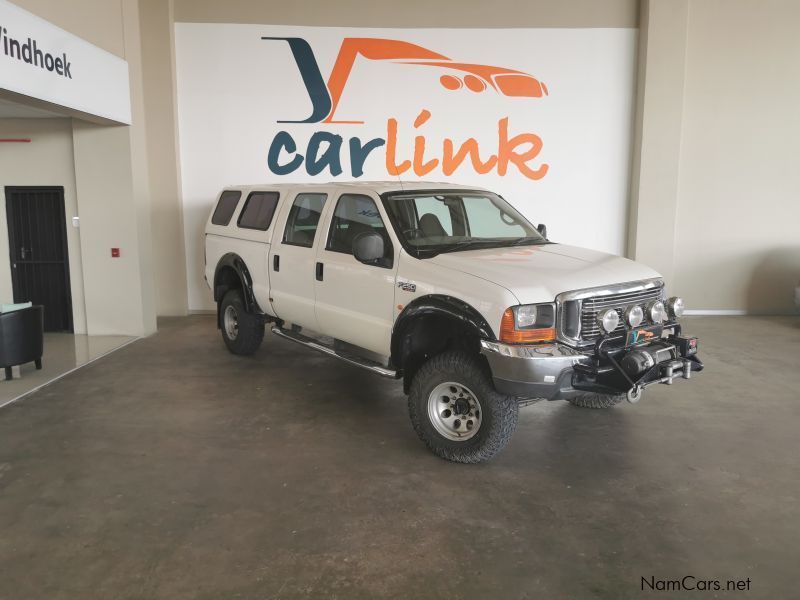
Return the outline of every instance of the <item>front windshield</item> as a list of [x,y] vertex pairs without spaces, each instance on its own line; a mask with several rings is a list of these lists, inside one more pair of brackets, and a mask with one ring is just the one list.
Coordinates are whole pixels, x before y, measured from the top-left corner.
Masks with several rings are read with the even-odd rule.
[[547,243],[530,223],[508,203],[497,195],[485,192],[439,192],[407,193],[391,194],[386,197],[386,206],[396,227],[398,235],[406,247],[419,257],[463,250]]

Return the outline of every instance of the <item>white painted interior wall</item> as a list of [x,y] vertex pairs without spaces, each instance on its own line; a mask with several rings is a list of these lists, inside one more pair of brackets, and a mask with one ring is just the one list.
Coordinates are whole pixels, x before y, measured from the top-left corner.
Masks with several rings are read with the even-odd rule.
[[748,310],[767,314],[792,312],[794,289],[800,280],[800,71],[800,2],[783,0],[693,0],[689,3],[683,113],[675,230],[675,284],[685,291],[691,306],[728,312]]
[[[31,131],[32,143],[28,145],[28,163],[31,167],[28,185],[40,185],[52,178],[71,178],[76,209],[81,219],[80,252],[69,252],[81,259],[83,291],[78,305],[86,307],[83,327],[90,335],[148,335],[156,331],[157,301],[153,274],[162,262],[154,259],[159,250],[153,248],[152,233],[153,206],[145,113],[141,23],[138,0],[77,0],[68,4],[30,0],[17,0],[20,6],[123,58],[128,62],[131,80],[132,125],[128,127],[98,125],[76,120],[66,122],[70,129],[67,146],[63,147],[57,163],[61,171],[54,173],[48,162],[50,148],[42,120],[18,121],[18,131]],[[169,288],[185,307],[185,291],[178,280]],[[0,251],[0,280],[8,262],[7,243]],[[183,266],[183,255],[170,254],[165,262]],[[111,247],[121,248],[121,258],[111,258]],[[73,285],[81,280],[72,268]],[[4,123],[0,123],[0,138],[5,132]],[[173,195],[173,201],[177,212],[178,198]],[[177,174],[176,161],[171,170]]]
[[0,143],[0,302],[9,303],[13,301],[13,295],[5,198],[5,186],[59,186],[64,188],[67,239],[73,311],[73,324],[75,333],[84,334],[87,330],[84,296],[80,230],[71,226],[72,217],[79,216],[73,160],[72,126],[71,119],[53,118],[20,119],[0,119],[0,137],[15,139],[33,139],[32,143]]
[[[138,220],[130,251],[139,256],[140,247],[153,250],[119,279],[139,281],[118,298],[109,294],[105,302],[120,301],[108,317],[115,326],[136,328],[134,335],[154,331],[154,314],[183,314],[186,310],[186,281],[174,276],[185,268],[178,187],[178,162],[174,139],[174,67],[172,61],[171,21],[413,27],[441,26],[606,27],[640,27],[640,73],[628,253],[664,272],[692,308],[760,313],[793,312],[791,292],[800,277],[800,254],[793,226],[800,221],[798,154],[794,142],[800,132],[800,68],[800,39],[794,31],[800,19],[800,4],[792,0],[573,0],[566,2],[499,0],[488,11],[485,3],[450,0],[434,3],[412,0],[401,4],[380,0],[366,4],[357,0],[315,4],[269,1],[157,0],[16,0],[17,4],[142,68],[132,81],[135,96],[140,94],[132,128],[146,127],[144,135],[129,132],[93,149],[98,174],[127,162],[131,173],[130,188],[87,188],[86,206],[102,206],[113,196],[119,211],[108,210],[103,225],[114,240],[129,234],[127,219]],[[97,257],[82,255],[86,295],[104,296],[97,284],[120,264],[105,264],[108,247],[82,245]],[[8,263],[6,246],[0,242],[0,280]],[[75,189],[76,202],[85,202],[80,184]]]
[[642,4],[638,127],[632,193],[633,197],[629,236],[629,254],[661,271],[690,308],[712,314],[789,314],[794,312],[793,295],[800,276],[800,238],[796,232],[800,217],[800,174],[796,141],[800,135],[800,39],[796,34],[800,16],[800,3],[787,0],[647,0]]

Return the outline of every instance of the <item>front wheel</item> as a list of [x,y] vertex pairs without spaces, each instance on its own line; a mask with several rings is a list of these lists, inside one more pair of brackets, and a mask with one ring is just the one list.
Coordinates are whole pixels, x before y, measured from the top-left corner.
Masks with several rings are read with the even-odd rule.
[[464,463],[477,463],[490,459],[507,445],[517,425],[519,405],[515,398],[498,393],[494,388],[488,373],[477,358],[462,352],[446,352],[433,358],[423,365],[413,378],[408,401],[410,417],[415,431],[432,452],[447,460]]
[[223,339],[229,351],[237,355],[251,355],[257,351],[261,344],[264,336],[264,324],[258,316],[247,312],[240,290],[233,289],[227,292],[220,303],[220,323]]

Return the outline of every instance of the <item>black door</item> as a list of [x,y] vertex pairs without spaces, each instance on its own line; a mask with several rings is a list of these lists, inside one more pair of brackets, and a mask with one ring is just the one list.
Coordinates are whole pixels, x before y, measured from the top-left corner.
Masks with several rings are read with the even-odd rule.
[[63,187],[6,187],[5,191],[14,302],[30,302],[44,306],[44,331],[73,331],[72,311],[66,229],[66,219]]

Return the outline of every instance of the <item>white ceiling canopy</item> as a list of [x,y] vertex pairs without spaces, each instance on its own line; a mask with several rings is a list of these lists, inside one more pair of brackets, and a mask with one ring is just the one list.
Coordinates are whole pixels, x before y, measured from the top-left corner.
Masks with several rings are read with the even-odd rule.
[[0,98],[0,119],[5,118],[64,118],[66,115],[53,112],[39,108],[37,108],[13,102]]

